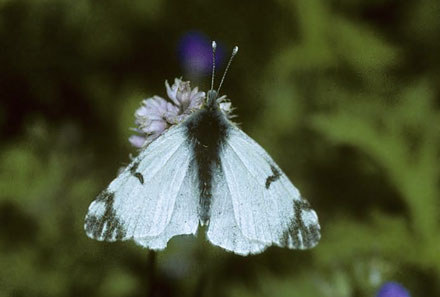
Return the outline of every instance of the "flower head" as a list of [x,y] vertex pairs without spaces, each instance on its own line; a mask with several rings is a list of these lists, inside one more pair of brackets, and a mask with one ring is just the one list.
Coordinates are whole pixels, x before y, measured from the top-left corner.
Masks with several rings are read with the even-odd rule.
[[179,122],[190,113],[196,109],[199,109],[201,106],[205,97],[205,92],[198,92],[198,87],[191,89],[189,81],[184,81],[176,78],[174,83],[171,87],[166,80],[165,83],[168,97],[171,99],[174,104],[174,106],[178,108],[176,116],[177,116],[177,122]]
[[129,138],[130,143],[137,148],[142,148],[149,144],[171,126],[182,121],[197,109],[201,108],[205,94],[204,92],[199,92],[198,87],[191,89],[189,81],[183,81],[180,79],[176,78],[172,86],[165,82],[168,96],[172,103],[160,97],[156,96],[143,100],[140,107],[135,111],[135,122],[137,127],[133,130],[137,133]]
[[376,296],[377,297],[410,297],[409,293],[403,286],[396,282],[387,282],[381,287]]

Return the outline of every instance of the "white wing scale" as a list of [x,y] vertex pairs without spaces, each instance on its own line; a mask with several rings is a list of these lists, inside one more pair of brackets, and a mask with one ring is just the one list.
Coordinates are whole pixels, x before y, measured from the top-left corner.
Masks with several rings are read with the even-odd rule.
[[228,131],[228,136],[226,142],[220,151],[221,168],[214,177],[213,197],[210,222],[207,235],[209,240],[214,244],[239,254],[259,253],[272,244],[291,248],[306,249],[315,246],[320,238],[320,228],[316,214],[310,207],[307,201],[303,199],[298,191],[266,152],[257,143],[236,127],[231,125]]
[[195,198],[198,194],[198,182],[194,179],[195,175],[191,157],[190,146],[187,144],[182,124],[172,128],[149,145],[97,198],[90,206],[85,223],[85,229],[88,236],[95,239],[108,241],[123,240],[132,238],[140,245],[154,249],[163,249],[171,237],[182,234],[195,234],[198,226],[197,202]]

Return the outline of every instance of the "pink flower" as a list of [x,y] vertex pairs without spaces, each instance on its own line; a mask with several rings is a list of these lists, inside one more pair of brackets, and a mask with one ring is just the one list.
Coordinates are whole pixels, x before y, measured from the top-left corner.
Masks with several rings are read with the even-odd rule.
[[132,130],[137,133],[129,138],[130,143],[137,148],[141,148],[146,146],[159,136],[171,126],[181,122],[189,116],[194,111],[201,108],[205,97],[205,92],[198,92],[198,88],[191,89],[189,81],[183,81],[180,79],[176,78],[172,86],[165,82],[168,96],[172,102],[170,102],[158,96],[154,96],[142,101],[141,107],[136,110],[135,115],[135,122],[137,127]]
[[174,84],[170,87],[167,81],[165,83],[167,91],[168,96],[178,108],[177,118],[177,122],[180,122],[197,109],[200,109],[203,103],[205,96],[205,92],[199,92],[197,87],[191,89],[189,81],[184,81],[176,78]]

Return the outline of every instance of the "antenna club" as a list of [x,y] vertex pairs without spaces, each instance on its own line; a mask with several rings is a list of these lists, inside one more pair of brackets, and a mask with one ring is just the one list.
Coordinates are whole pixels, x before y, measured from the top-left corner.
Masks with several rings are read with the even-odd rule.
[[217,90],[217,94],[219,93],[224,80],[229,68],[234,57],[237,54],[238,50],[238,46],[235,46],[233,49],[232,53],[225,70],[221,80],[219,86]]
[[212,41],[212,49],[215,50],[217,45],[216,46],[216,42],[214,41]]

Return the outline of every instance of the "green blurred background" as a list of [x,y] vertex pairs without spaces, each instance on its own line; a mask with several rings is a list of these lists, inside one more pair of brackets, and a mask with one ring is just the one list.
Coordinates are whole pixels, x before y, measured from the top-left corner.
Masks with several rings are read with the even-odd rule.
[[[76,0],[0,0],[0,296],[325,296],[374,296],[381,285],[391,280],[398,281],[414,296],[440,296],[440,223],[439,214],[440,92],[440,2],[436,0],[329,0],[265,1]],[[129,162],[129,153],[136,153],[127,140],[134,125],[134,112],[142,99],[155,94],[165,96],[164,82],[186,74],[178,52],[180,39],[189,32],[199,32],[221,43],[226,57],[234,44],[241,47],[223,89],[235,106],[243,129],[265,147],[317,210],[322,228],[322,241],[311,251],[295,251],[272,247],[261,255],[245,257],[235,256],[207,243],[204,236],[173,238],[165,251],[154,254],[129,242],[109,244],[88,240],[83,231],[83,220],[90,202],[115,176],[119,167]],[[203,75],[195,81],[205,90],[209,84],[209,75]]]

